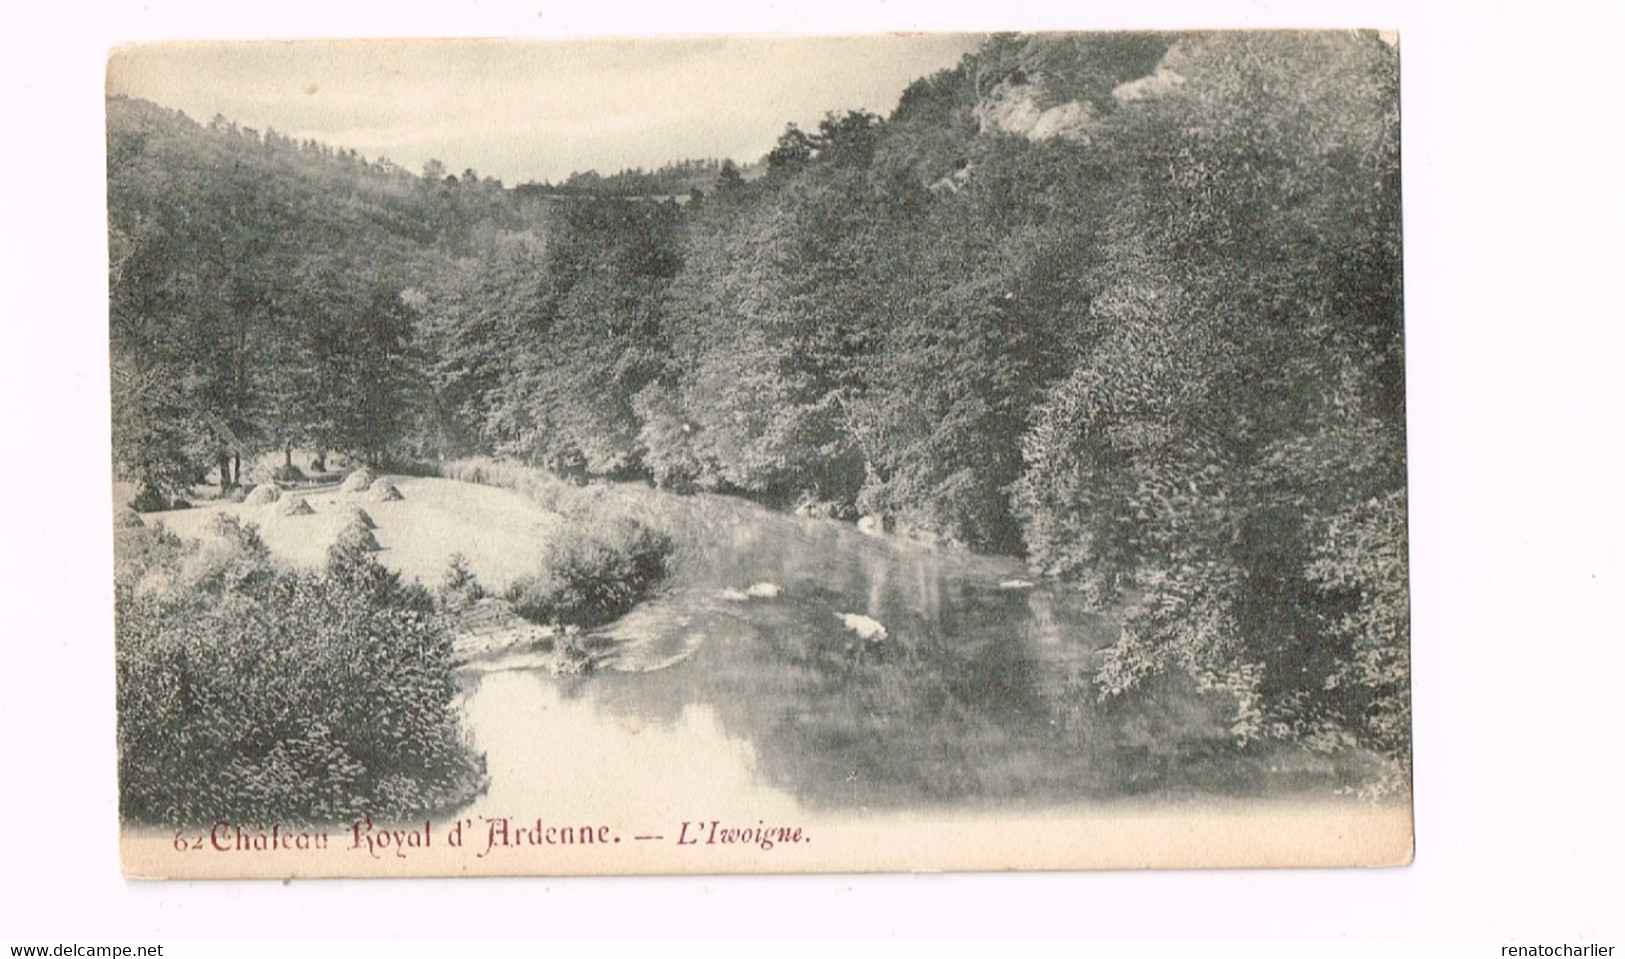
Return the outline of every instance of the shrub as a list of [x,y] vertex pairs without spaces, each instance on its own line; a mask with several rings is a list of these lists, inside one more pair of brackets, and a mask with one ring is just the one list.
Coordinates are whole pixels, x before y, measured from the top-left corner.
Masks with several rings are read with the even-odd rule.
[[223,600],[234,594],[251,594],[265,584],[273,575],[268,548],[259,535],[258,527],[227,514],[214,517],[207,534],[195,549],[188,551],[181,563],[180,577],[171,584],[172,589],[199,592],[210,597]]
[[466,557],[461,553],[454,553],[450,559],[448,567],[436,592],[437,603],[442,608],[454,608],[471,605],[486,597],[486,591],[469,566]]
[[651,500],[655,493],[644,486],[597,484],[580,486],[533,467],[481,457],[429,464],[424,468],[443,478],[512,490],[569,521],[568,528],[546,546],[538,574],[518,579],[504,595],[524,617],[543,624],[589,627],[615,620],[653,592],[672,567],[678,543],[673,530],[701,526],[705,520],[695,516],[674,524],[669,502]]
[[114,541],[115,563],[115,594],[120,600],[132,597],[148,583],[172,582],[178,575],[186,549],[181,539],[160,522],[150,526],[118,528],[115,532]]
[[594,627],[621,617],[653,590],[664,576],[673,541],[668,536],[634,520],[622,518],[586,528],[574,528],[553,539],[543,553],[541,573],[515,581],[507,596],[521,615],[538,623]]
[[131,508],[139,512],[153,512],[169,510],[174,507],[173,502],[168,498],[156,486],[143,484],[137,494],[130,503]]
[[[294,824],[334,823],[358,816],[393,819],[430,813],[467,800],[483,784],[483,761],[463,744],[455,711],[450,638],[426,610],[428,598],[370,559],[334,552],[321,572],[292,572],[272,568],[252,528],[226,523],[216,536],[215,556],[199,564],[200,546],[181,547],[163,530],[127,530],[141,537],[120,554],[121,579],[169,572],[164,588],[121,588],[117,595],[118,729],[121,815],[131,823],[185,826],[224,820]],[[175,572],[177,567],[200,566],[201,577]],[[213,575],[208,570],[236,571],[238,575]]]
[[289,464],[275,468],[272,474],[273,480],[277,482],[301,482],[307,479],[306,474],[295,465]]

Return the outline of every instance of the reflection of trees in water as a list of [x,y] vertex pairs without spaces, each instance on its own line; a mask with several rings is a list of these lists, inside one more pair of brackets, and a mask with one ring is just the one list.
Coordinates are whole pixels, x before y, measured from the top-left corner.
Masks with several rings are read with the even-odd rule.
[[[608,706],[671,725],[691,702],[710,703],[728,734],[753,742],[759,771],[767,780],[816,805],[895,805],[915,802],[1010,798],[1038,789],[1049,795],[1076,795],[1086,768],[1074,746],[1058,738],[1044,682],[1046,664],[1032,656],[1019,617],[939,606],[938,625],[970,631],[959,635],[936,628],[922,617],[875,646],[856,641],[829,612],[830,596],[821,592],[813,598],[751,608],[750,619],[710,616],[704,626],[714,633],[692,659],[669,670],[637,676],[598,676]],[[888,590],[877,597],[874,613],[898,612],[898,598]],[[1007,608],[1025,609],[1025,599],[1011,596]]]
[[[1151,697],[1102,703],[1092,681],[1101,648],[1116,640],[1116,624],[1088,611],[1079,596],[1050,588],[1002,589],[997,584],[1022,572],[1015,561],[939,549],[737,504],[720,518],[714,509],[694,518],[712,524],[694,537],[707,547],[691,552],[682,587],[641,611],[644,643],[698,642],[693,656],[671,667],[641,674],[607,672],[566,683],[564,695],[592,694],[610,714],[673,727],[695,703],[711,706],[727,735],[751,744],[758,776],[812,806],[841,808],[1024,802],[1049,804],[1151,790],[1205,789],[1242,794],[1258,790],[1263,759],[1225,752],[1226,732],[1219,715],[1188,685],[1169,680]],[[838,614],[862,612],[887,626],[886,639],[867,643],[843,626]],[[720,591],[766,581],[782,586],[782,595],[739,602],[720,599]]]
[[[683,604],[679,610],[649,615],[649,626],[681,629],[704,640],[690,659],[670,668],[642,675],[601,674],[586,681],[611,711],[670,726],[693,703],[710,703],[729,734],[753,743],[760,775],[817,805],[879,805],[1020,795],[1059,773],[1067,790],[1075,790],[1080,764],[1072,751],[1058,749],[1043,662],[1032,656],[1035,632],[1075,646],[1078,630],[1061,622],[1072,611],[1044,608],[1045,625],[1035,628],[1030,594],[996,589],[997,582],[1021,572],[1015,561],[959,553],[885,537],[870,537],[840,524],[807,520],[740,506],[712,518],[682,575],[686,590],[658,602]],[[717,591],[771,581],[785,589],[780,598],[739,603],[716,600]],[[860,612],[886,625],[887,638],[869,643],[843,627],[839,614]],[[670,640],[653,634],[638,641],[655,644]]]

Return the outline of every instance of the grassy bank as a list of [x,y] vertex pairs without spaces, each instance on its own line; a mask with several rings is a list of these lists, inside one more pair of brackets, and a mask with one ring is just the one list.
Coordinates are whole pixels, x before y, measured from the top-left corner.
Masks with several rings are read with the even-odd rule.
[[517,578],[503,594],[523,617],[539,623],[588,628],[616,620],[657,589],[671,567],[678,540],[664,515],[650,498],[634,488],[603,485],[577,486],[543,471],[521,465],[480,458],[433,464],[422,468],[441,478],[511,490],[565,519],[564,527],[540,551],[535,572]]

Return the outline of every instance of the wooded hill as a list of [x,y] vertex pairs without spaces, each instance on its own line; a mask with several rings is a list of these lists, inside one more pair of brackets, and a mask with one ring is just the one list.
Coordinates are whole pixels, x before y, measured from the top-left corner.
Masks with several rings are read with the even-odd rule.
[[1409,733],[1397,52],[1372,33],[997,36],[956,67],[911,84],[890,116],[832,113],[814,131],[788,127],[754,180],[726,162],[697,190],[693,163],[669,167],[690,202],[650,202],[637,178],[571,177],[568,202],[545,184],[516,188],[433,164],[420,176],[346,151],[118,99],[108,101],[115,466],[156,506],[201,479],[242,480],[235,461],[268,449],[344,450],[376,462],[481,453],[512,457],[576,477],[644,478],[673,489],[714,489],[845,518],[872,514],[900,533],[1024,556],[1037,570],[1075,582],[1104,605],[1124,602],[1125,629],[1097,683],[1110,696],[1172,669],[1236,694],[1238,740],[1287,735],[1332,747],[1359,742],[1405,758]]

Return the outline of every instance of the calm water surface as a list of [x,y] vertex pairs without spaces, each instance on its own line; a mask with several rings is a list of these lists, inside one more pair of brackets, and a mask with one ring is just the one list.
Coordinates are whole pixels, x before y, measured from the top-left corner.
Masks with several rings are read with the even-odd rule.
[[[1187,690],[1169,689],[1139,702],[1100,704],[1089,684],[1103,648],[1114,640],[1117,628],[1064,591],[1023,582],[1031,576],[1020,562],[861,533],[845,524],[779,514],[723,497],[664,497],[685,547],[667,591],[589,639],[609,650],[603,667],[587,677],[554,678],[533,655],[517,654],[465,674],[465,723],[476,747],[486,752],[493,785],[475,809],[503,809],[544,797],[555,805],[568,794],[586,810],[599,798],[636,781],[656,806],[748,795],[759,809],[861,810],[1049,806],[1137,795],[1249,795],[1333,787],[1330,764],[1284,753],[1239,757],[1227,748],[1221,707]],[[853,616],[883,626],[885,638],[863,638]],[[771,584],[777,595],[742,595],[755,584]]]

